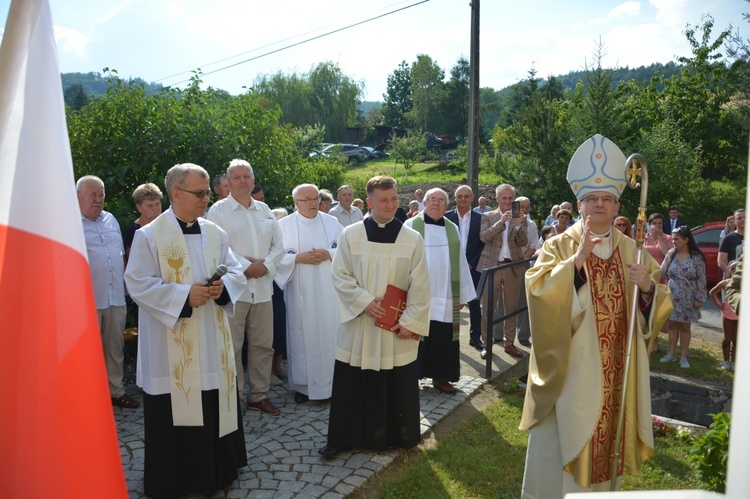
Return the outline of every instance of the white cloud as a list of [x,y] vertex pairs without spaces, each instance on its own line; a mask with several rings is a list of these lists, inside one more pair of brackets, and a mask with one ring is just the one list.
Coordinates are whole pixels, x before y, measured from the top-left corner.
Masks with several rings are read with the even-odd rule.
[[636,17],[636,16],[640,15],[641,6],[640,2],[634,1],[627,1],[616,6],[608,12],[605,16],[593,19],[594,20],[589,21],[589,25],[594,26],[598,26],[610,23],[614,21],[620,21],[624,19]]
[[54,32],[55,38],[59,51],[63,54],[71,54],[81,59],[86,57],[86,47],[90,41],[90,38],[76,29],[58,26],[54,26]]
[[98,25],[105,24],[112,20],[119,14],[127,9],[133,2],[133,0],[128,0],[118,5],[113,9],[107,12],[102,16],[94,22],[89,31],[90,35]]

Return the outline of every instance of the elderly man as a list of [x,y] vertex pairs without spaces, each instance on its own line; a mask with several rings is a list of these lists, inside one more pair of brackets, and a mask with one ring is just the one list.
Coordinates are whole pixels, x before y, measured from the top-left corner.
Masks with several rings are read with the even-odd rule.
[[329,214],[337,218],[340,224],[344,227],[348,226],[356,222],[363,220],[364,217],[360,209],[355,206],[352,206],[353,196],[353,191],[351,187],[347,185],[343,185],[338,189],[337,198],[339,204],[330,210]]
[[[477,269],[479,271],[523,259],[523,252],[528,242],[528,220],[524,214],[514,218],[511,209],[515,197],[515,188],[509,184],[501,184],[496,189],[496,199],[498,203],[498,209],[482,215],[480,238],[485,244]],[[503,305],[503,313],[508,314],[515,311],[524,273],[526,269],[524,265],[514,265],[495,272],[493,295],[496,300],[501,297]],[[504,321],[504,336],[505,352],[515,358],[522,358],[523,354],[514,345],[516,333],[516,315]],[[482,295],[482,305],[485,311],[495,307],[495,303],[488,303],[489,286]],[[489,340],[486,321],[482,321],[482,338],[485,343]],[[482,359],[486,358],[487,353],[485,348],[481,353]]]
[[425,198],[425,210],[407,221],[405,225],[417,231],[424,239],[431,286],[430,328],[429,335],[420,342],[419,348],[418,365],[420,378],[432,378],[433,386],[444,393],[456,393],[456,388],[450,383],[458,381],[460,374],[459,345],[460,307],[477,297],[464,252],[458,227],[444,216],[448,203],[448,194],[440,188],[434,188],[427,191]]
[[224,199],[229,195],[230,191],[228,180],[226,174],[222,174],[215,176],[212,182],[212,188],[214,192],[217,196],[217,201]]
[[123,335],[126,319],[126,308],[124,284],[123,278],[125,253],[119,224],[112,214],[103,210],[105,191],[103,181],[98,177],[89,175],[82,177],[77,181],[76,188],[93,287],[112,404],[124,408],[137,408],[140,404],[126,395],[123,383],[124,340]]
[[[456,189],[455,194],[456,207],[445,213],[445,217],[451,221],[459,227],[462,244],[471,273],[472,280],[476,291],[481,274],[476,270],[484,245],[479,236],[481,228],[482,217],[480,212],[471,210],[471,205],[474,199],[474,193],[469,185],[461,185]],[[481,337],[481,308],[479,300],[475,299],[468,302],[470,313],[470,345],[480,351],[485,348]]]
[[[332,267],[334,285],[337,290],[342,329],[336,360],[327,445],[318,452],[327,459],[353,447],[383,450],[392,447],[411,448],[421,441],[420,431],[419,390],[417,374],[418,336],[427,334],[430,309],[430,279],[422,236],[394,218],[399,204],[395,179],[378,175],[367,182],[367,202],[371,216],[359,223],[347,227],[341,235]],[[381,307],[388,284],[405,292],[407,297],[395,306],[404,311],[395,325],[388,329],[376,326],[376,320],[397,312]]]
[[319,211],[319,192],[317,186],[310,184],[301,184],[294,188],[292,193],[297,211],[279,222],[284,238],[284,253],[275,281],[284,292],[287,314],[287,334],[288,380],[290,387],[296,392],[295,401],[300,404],[310,399],[323,400],[331,397],[336,346],[341,326],[331,274],[331,262],[336,252],[339,235],[343,229],[336,218]]
[[478,206],[474,208],[474,212],[475,211],[481,214],[491,211],[492,211],[492,209],[488,204],[487,206],[487,201],[486,197],[482,196],[480,196],[478,200]]
[[[234,313],[234,303],[245,290],[246,280],[229,247],[228,237],[222,229],[202,217],[210,196],[208,173],[198,165],[180,163],[167,172],[165,184],[172,207],[151,223],[136,232],[125,277],[130,296],[140,306],[137,384],[144,390],[144,424],[145,446],[144,493],[151,497],[173,497],[196,493],[211,496],[220,488],[238,477],[237,469],[247,465],[244,435],[240,415],[232,341],[227,316]],[[222,264],[226,269],[225,276],[215,279]]]
[[425,207],[424,200],[425,195],[424,194],[423,190],[419,188],[415,190],[415,196],[418,203],[418,211],[423,211]]
[[229,182],[230,196],[214,204],[209,211],[208,218],[226,231],[232,249],[238,257],[247,280],[246,288],[237,302],[234,315],[229,321],[234,347],[234,354],[240,396],[244,395],[244,376],[242,364],[242,341],[247,337],[249,392],[247,398],[247,408],[271,415],[278,415],[281,411],[270,402],[267,395],[270,388],[273,358],[273,326],[272,283],[283,254],[283,242],[281,230],[275,217],[265,203],[253,199],[254,175],[251,165],[246,160],[236,159],[229,163],[226,176]]
[[[617,475],[637,473],[642,463],[654,454],[653,445],[649,375],[649,348],[672,309],[668,286],[659,284],[660,267],[647,252],[643,252],[644,264],[636,264],[636,243],[612,227],[612,220],[620,206],[618,200],[625,186],[625,156],[609,139],[597,134],[580,146],[570,162],[567,178],[577,199],[582,221],[560,235],[545,241],[536,263],[525,275],[532,332],[534,339],[521,429],[530,430],[522,497],[551,499],[563,497],[566,493],[609,490],[612,473],[612,456],[618,452]],[[634,347],[630,357],[632,364],[626,398],[622,448],[614,449],[620,412],[627,339],[632,305],[637,308]],[[638,289],[637,304],[631,303],[634,287]]]

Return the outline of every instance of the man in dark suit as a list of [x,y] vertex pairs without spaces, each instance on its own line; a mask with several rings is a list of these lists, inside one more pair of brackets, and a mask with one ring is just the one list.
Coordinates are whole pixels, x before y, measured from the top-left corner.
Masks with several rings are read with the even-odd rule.
[[[458,226],[461,240],[470,269],[473,282],[476,290],[481,274],[476,270],[484,245],[479,236],[482,218],[482,214],[471,209],[471,205],[474,199],[474,195],[470,186],[461,184],[455,191],[456,208],[446,212],[444,216]],[[480,351],[484,349],[484,344],[481,337],[481,309],[478,297],[468,303],[470,314],[470,345]]]
[[675,230],[687,224],[678,217],[679,212],[677,206],[669,206],[669,219],[665,225],[664,229],[670,234]]
[[[483,214],[480,232],[480,238],[485,244],[476,270],[480,272],[485,269],[523,259],[523,252],[528,240],[528,220],[524,214],[514,218],[511,211],[512,203],[515,199],[515,188],[509,184],[501,184],[496,189],[496,198],[499,209]],[[498,271],[495,275],[493,294],[495,298],[502,296],[504,315],[516,310],[520,288],[523,284],[523,277],[526,270],[526,265],[515,265]],[[523,354],[514,345],[516,333],[516,315],[504,321],[504,334],[505,352],[515,358],[522,358]],[[485,289],[481,297],[482,305],[487,311],[496,304],[488,304],[488,288]],[[485,321],[482,321],[482,341],[488,341]],[[486,358],[486,348],[482,353],[482,358]]]

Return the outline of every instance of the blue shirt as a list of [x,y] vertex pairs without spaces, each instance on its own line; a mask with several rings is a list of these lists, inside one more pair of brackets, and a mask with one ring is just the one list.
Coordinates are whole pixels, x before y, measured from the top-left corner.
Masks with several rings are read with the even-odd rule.
[[82,223],[86,245],[95,299],[97,309],[104,309],[114,306],[125,306],[124,279],[124,246],[119,224],[111,213],[103,211],[96,220],[92,221],[82,215]]

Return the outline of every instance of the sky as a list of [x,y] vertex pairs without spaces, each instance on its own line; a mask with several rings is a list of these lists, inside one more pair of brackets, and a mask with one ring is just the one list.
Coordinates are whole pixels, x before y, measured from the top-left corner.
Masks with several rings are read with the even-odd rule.
[[[402,61],[414,62],[418,54],[428,54],[448,75],[460,56],[470,58],[471,0],[147,0],[50,0],[61,72],[100,72],[106,67],[117,70],[121,78],[139,77],[145,80],[183,88],[195,69],[203,70],[203,88],[211,86],[239,95],[261,75],[293,72],[306,73],[320,62],[334,61],[346,75],[364,85],[364,100],[383,100],[388,77]],[[750,23],[741,15],[750,11],[750,2],[743,0],[663,0],[635,1],[549,0],[529,1],[485,0],[480,2],[480,86],[500,89],[526,78],[532,66],[541,78],[583,69],[590,63],[599,39],[605,46],[604,67],[629,67],[674,61],[680,56],[690,56],[690,47],[683,33],[687,24],[701,25],[703,15],[710,14],[715,20],[714,36],[731,25],[746,39],[750,39]],[[4,29],[10,0],[0,0],[0,18]],[[363,23],[308,42],[304,41],[356,23]]]

